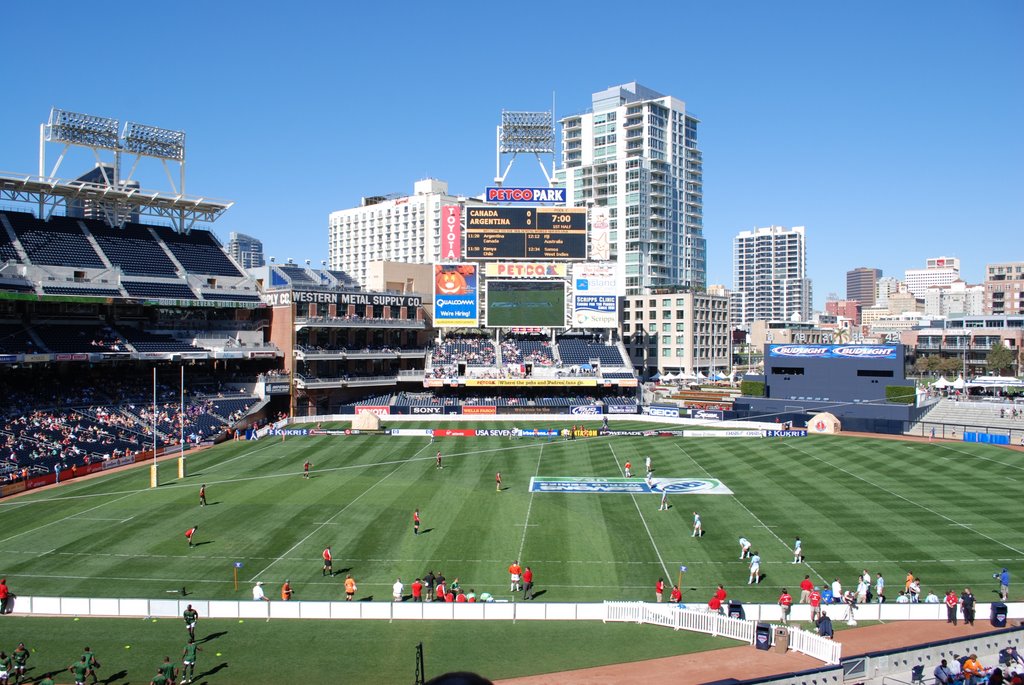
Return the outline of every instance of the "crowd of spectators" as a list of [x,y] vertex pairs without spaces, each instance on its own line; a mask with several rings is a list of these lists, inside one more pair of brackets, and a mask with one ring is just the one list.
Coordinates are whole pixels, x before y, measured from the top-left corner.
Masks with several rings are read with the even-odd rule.
[[493,341],[489,338],[483,337],[449,336],[433,348],[431,355],[431,362],[434,367],[443,366],[452,366],[460,362],[473,366],[493,366],[496,362],[496,353]]

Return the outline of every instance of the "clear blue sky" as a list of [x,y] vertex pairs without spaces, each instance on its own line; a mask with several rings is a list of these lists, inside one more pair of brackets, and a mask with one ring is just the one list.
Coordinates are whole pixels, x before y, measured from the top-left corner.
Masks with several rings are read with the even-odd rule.
[[[300,3],[218,2],[140,3],[106,12],[59,0],[42,8],[23,1],[4,8],[6,87],[0,114],[0,170],[34,173],[38,163],[38,127],[53,106],[187,131],[189,192],[237,202],[212,229],[224,240],[232,229],[262,238],[268,255],[318,262],[327,257],[327,215],[333,210],[355,206],[363,195],[410,191],[416,178],[446,178],[453,193],[477,194],[494,176],[494,132],[502,110],[546,110],[555,92],[558,116],[585,110],[592,92],[633,80],[681,99],[703,121],[699,137],[705,160],[705,222],[710,282],[732,286],[731,240],[738,231],[765,225],[807,225],[816,306],[832,291],[844,296],[846,269],[873,265],[894,276],[934,255],[960,256],[967,281],[978,282],[988,261],[1024,260],[1024,4],[1018,0],[899,2],[869,0],[864,2],[666,2],[647,15],[644,3]],[[531,158],[515,165],[508,184],[534,184],[540,175]],[[161,168],[153,161],[140,176],[144,186],[166,187]],[[76,155],[65,163],[66,176],[91,166],[91,158]]]

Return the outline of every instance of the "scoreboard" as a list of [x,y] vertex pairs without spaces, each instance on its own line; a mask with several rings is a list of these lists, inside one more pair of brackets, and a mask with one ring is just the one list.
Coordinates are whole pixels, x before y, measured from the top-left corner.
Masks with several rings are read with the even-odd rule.
[[584,260],[587,254],[586,208],[466,206],[466,259],[528,259],[532,260],[565,259]]

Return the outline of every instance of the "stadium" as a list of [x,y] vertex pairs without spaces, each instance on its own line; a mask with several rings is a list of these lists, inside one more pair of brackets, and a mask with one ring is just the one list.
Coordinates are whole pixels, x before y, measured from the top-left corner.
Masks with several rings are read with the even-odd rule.
[[[998,575],[1024,573],[1024,523],[1015,504],[1021,452],[988,443],[812,434],[820,413],[845,414],[880,433],[923,417],[903,406],[879,411],[878,377],[902,383],[901,352],[872,376],[860,362],[792,361],[792,350],[769,350],[763,399],[741,398],[731,389],[675,391],[644,384],[618,332],[621,284],[606,263],[592,259],[586,212],[542,206],[481,205],[460,206],[458,250],[406,290],[365,291],[347,273],[289,262],[244,269],[210,229],[232,203],[184,194],[184,137],[179,132],[54,109],[44,129],[47,142],[181,166],[180,184],[169,191],[141,190],[118,161],[81,178],[0,173],[0,377],[5,393],[0,495],[6,642],[31,648],[26,683],[49,675],[64,683],[81,644],[95,648],[104,683],[142,682],[165,655],[180,663],[187,607],[198,611],[198,665],[184,679],[212,684],[282,680],[420,683],[447,671],[475,671],[495,680],[553,675],[547,682],[588,682],[573,670],[621,664],[620,683],[652,679],[646,660],[671,657],[720,664],[715,678],[689,664],[672,673],[674,682],[909,682],[919,667],[973,648],[993,665],[1020,642],[1024,603],[1014,585],[1003,598]],[[808,580],[817,588],[855,588],[867,572],[868,593],[826,608],[835,619],[836,640],[819,636],[808,603],[784,612],[779,596]],[[949,625],[945,605],[917,598],[974,588],[978,626]],[[415,601],[427,575],[446,575],[452,601]],[[854,650],[859,630],[895,628],[872,649]],[[930,638],[908,643],[896,636],[926,623]],[[840,367],[855,380],[819,390]],[[761,567],[742,554],[738,539],[749,538]],[[729,595],[720,612],[707,606],[719,587]],[[887,601],[869,598],[884,577]],[[789,397],[772,383],[796,386]]]

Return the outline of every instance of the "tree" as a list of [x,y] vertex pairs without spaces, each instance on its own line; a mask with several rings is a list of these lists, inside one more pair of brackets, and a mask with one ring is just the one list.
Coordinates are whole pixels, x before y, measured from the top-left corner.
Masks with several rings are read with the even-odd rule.
[[989,352],[986,357],[986,364],[989,371],[1000,374],[1012,371],[1015,361],[1013,351],[1007,348],[1001,343],[997,342],[991,347]]

